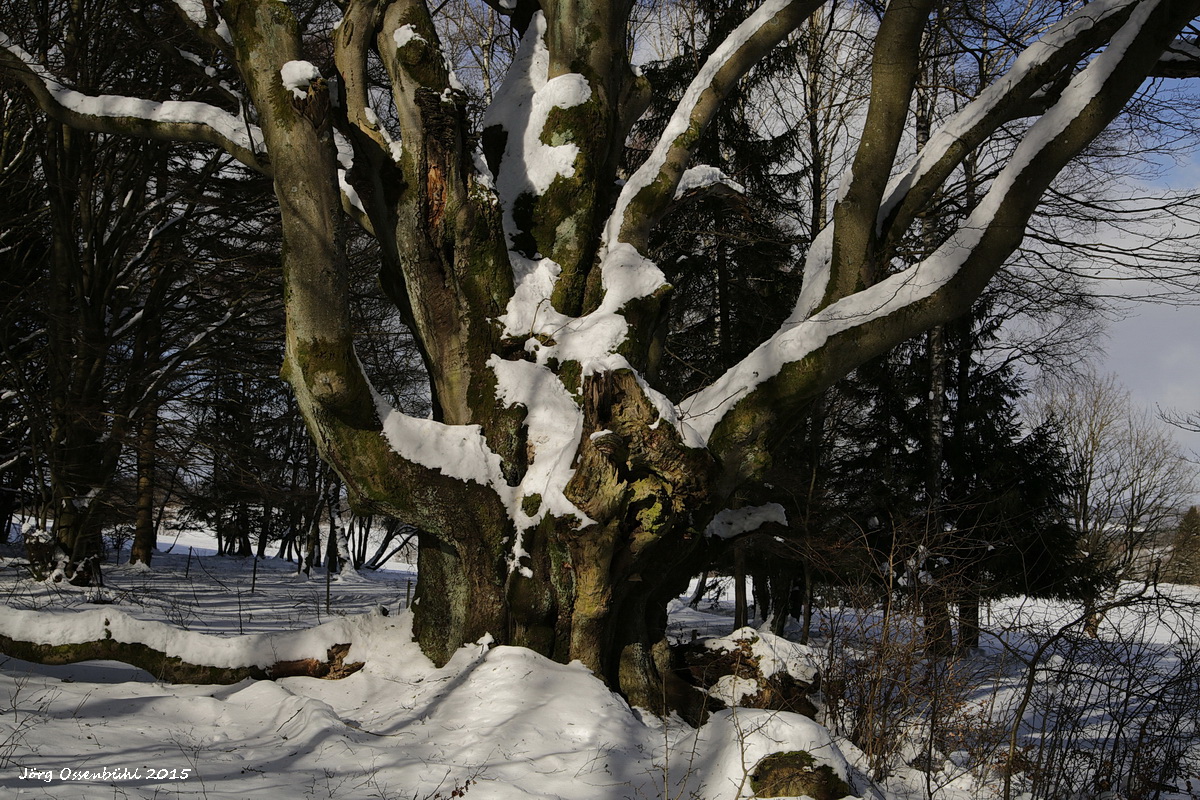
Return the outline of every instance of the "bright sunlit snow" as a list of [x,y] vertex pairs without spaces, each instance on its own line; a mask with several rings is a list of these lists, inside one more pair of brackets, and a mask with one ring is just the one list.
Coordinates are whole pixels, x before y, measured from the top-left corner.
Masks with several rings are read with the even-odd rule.
[[[46,642],[78,641],[108,634],[122,641],[142,641],[193,661],[262,665],[293,658],[320,658],[331,644],[352,643],[346,662],[364,662],[363,669],[338,681],[296,677],[223,686],[171,685],[116,661],[45,667],[6,657],[0,663],[0,787],[12,797],[97,798],[199,797],[448,798],[457,790],[469,798],[564,800],[648,800],[653,798],[727,800],[751,797],[747,773],[768,753],[805,749],[870,800],[913,800],[932,782],[939,800],[989,800],[1000,796],[1001,773],[979,768],[968,750],[950,752],[930,775],[897,760],[883,785],[874,787],[864,773],[869,758],[837,733],[838,705],[826,705],[826,727],[798,714],[743,708],[716,711],[699,730],[632,709],[579,664],[560,665],[521,648],[491,646],[490,637],[464,647],[442,668],[434,667],[413,641],[408,611],[414,577],[411,568],[329,580],[321,569],[305,577],[289,562],[211,556],[198,532],[156,556],[153,570],[109,564],[103,590],[32,582],[15,551],[0,559],[0,593],[6,599],[0,634]],[[707,650],[752,654],[764,675],[785,673],[806,682],[845,674],[882,637],[908,642],[907,616],[888,622],[877,609],[838,604],[817,610],[809,647],[751,628],[731,631],[731,582],[723,577],[695,610],[680,599],[670,605],[669,637],[678,643],[701,639]],[[977,688],[947,719],[976,719],[981,732],[1021,699],[1027,659],[1060,627],[1080,618],[1077,605],[1020,598],[990,604],[982,650],[963,662]],[[1153,692],[1156,671],[1167,676],[1196,640],[1195,606],[1169,604],[1200,601],[1200,590],[1171,587],[1149,592],[1131,585],[1133,603],[1108,615],[1096,647],[1119,647],[1122,659],[1133,659]],[[1107,663],[1057,650],[1041,660],[1023,741],[1036,742],[1046,696],[1067,703],[1112,701],[1113,694],[1089,672]],[[726,675],[709,693],[734,703],[757,694],[753,679]],[[1109,729],[1125,708],[1098,705],[1072,737]],[[923,734],[898,712],[888,722],[913,738],[905,759],[917,759]],[[1163,791],[1160,800],[1189,800],[1186,793]],[[1177,731],[1194,737],[1195,719]]]
[[145,641],[194,661],[265,664],[284,659],[321,656],[330,643],[353,642],[346,662],[366,662],[362,670],[341,680],[294,678],[219,686],[169,685],[140,670],[110,661],[50,667],[5,658],[0,666],[0,786],[12,796],[69,798],[183,796],[238,799],[252,796],[428,798],[466,786],[468,797],[515,799],[655,798],[667,787],[673,797],[747,798],[746,770],[762,755],[784,748],[815,748],[844,775],[845,762],[823,728],[798,715],[750,710],[721,713],[698,734],[681,722],[634,711],[579,664],[559,665],[524,649],[480,644],[464,647],[444,668],[435,668],[412,641],[411,617],[402,609],[413,575],[395,572],[331,583],[327,610],[325,575],[297,576],[294,565],[274,560],[259,562],[255,577],[249,560],[196,555],[179,549],[156,557],[154,570],[110,566],[104,590],[77,590],[23,581],[20,560],[0,559],[0,585],[9,606],[0,633],[54,643],[93,638],[107,630],[120,640]]

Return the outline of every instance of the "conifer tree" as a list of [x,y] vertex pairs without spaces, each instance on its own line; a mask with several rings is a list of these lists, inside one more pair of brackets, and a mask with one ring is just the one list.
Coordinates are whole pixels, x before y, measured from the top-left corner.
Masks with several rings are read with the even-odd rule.
[[1200,585],[1200,508],[1192,505],[1181,520],[1174,538],[1167,579],[1173,582]]
[[832,477],[856,530],[863,530],[883,574],[899,570],[903,585],[958,603],[962,625],[959,648],[977,645],[978,604],[980,599],[1018,593],[1046,596],[1080,596],[1100,578],[1095,563],[1083,555],[1067,518],[1065,499],[1069,486],[1065,455],[1051,420],[1025,433],[1018,418],[1017,401],[1027,391],[1009,363],[990,364],[983,354],[999,333],[1000,319],[991,313],[992,303],[985,297],[969,316],[944,326],[948,370],[940,435],[942,445],[934,466],[939,472],[940,495],[929,495],[929,438],[924,430],[931,401],[928,385],[930,350],[926,342],[914,341],[860,368],[843,389],[862,410],[842,443],[853,451],[845,471]]
[[[793,41],[780,46],[746,75],[733,90],[698,141],[693,166],[678,188],[678,200],[650,237],[652,252],[674,290],[669,306],[663,358],[655,381],[668,393],[692,392],[741,359],[787,316],[799,289],[799,275],[792,267],[798,254],[796,245],[809,235],[800,229],[803,207],[799,189],[802,176],[788,170],[800,156],[801,138],[798,123],[772,116],[765,92],[794,73],[799,46]],[[654,143],[668,124],[672,112],[707,57],[754,10],[745,3],[727,0],[692,0],[688,4],[690,26],[673,32],[678,54],[643,68],[654,94],[649,110],[635,128],[627,156],[634,168],[650,154],[640,143]]]

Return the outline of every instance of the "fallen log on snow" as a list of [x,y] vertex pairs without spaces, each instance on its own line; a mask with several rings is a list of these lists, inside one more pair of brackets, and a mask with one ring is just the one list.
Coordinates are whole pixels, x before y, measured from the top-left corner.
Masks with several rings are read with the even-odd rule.
[[349,636],[353,625],[344,619],[303,631],[225,637],[180,630],[160,622],[140,620],[114,609],[61,612],[42,612],[5,608],[0,613],[0,654],[39,664],[62,665],[91,660],[111,660],[141,668],[160,680],[173,683],[232,684],[248,678],[269,680],[301,676],[338,680],[362,669],[363,662],[346,662],[352,644],[335,641]]
[[304,676],[325,679],[340,679],[356,672],[363,667],[362,661],[347,664],[343,661],[350,648],[350,644],[340,644],[330,647],[325,661],[313,658],[281,661],[264,669],[256,666],[232,668],[190,663],[139,643],[120,642],[111,639],[55,645],[49,645],[17,640],[0,634],[0,654],[43,665],[62,665],[92,660],[116,661],[143,669],[159,680],[170,683],[211,684],[232,684],[248,678],[273,680],[286,677]]

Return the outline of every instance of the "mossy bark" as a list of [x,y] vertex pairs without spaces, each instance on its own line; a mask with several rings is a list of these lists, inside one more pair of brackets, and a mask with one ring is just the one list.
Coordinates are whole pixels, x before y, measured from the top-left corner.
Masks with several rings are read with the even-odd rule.
[[819,764],[810,752],[802,750],[774,753],[763,758],[755,766],[750,775],[751,787],[755,797],[765,798],[780,797],[807,796],[817,800],[839,800],[851,794],[851,789],[828,764]]

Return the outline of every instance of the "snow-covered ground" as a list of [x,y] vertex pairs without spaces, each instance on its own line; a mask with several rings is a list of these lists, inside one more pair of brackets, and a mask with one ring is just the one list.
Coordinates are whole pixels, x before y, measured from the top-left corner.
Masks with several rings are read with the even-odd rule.
[[[733,800],[752,796],[747,773],[767,753],[804,749],[832,765],[862,798],[968,800],[1003,796],[1002,772],[985,763],[1009,747],[1004,715],[1029,696],[1019,739],[1027,760],[1056,741],[1054,706],[1075,712],[1071,753],[1092,753],[1078,764],[1080,798],[1131,797],[1117,785],[1105,796],[1092,778],[1107,751],[1088,750],[1085,735],[1122,716],[1096,706],[1113,692],[1080,696],[1083,688],[1134,680],[1108,661],[1111,646],[1073,654],[1054,644],[1038,654],[1038,645],[1079,609],[1064,603],[1009,601],[992,605],[983,650],[960,663],[971,666],[967,688],[943,709],[936,748],[929,749],[928,716],[916,702],[894,720],[898,744],[877,790],[865,777],[871,756],[796,714],[745,709],[719,712],[699,731],[631,709],[582,666],[557,664],[523,649],[481,643],[463,648],[444,668],[434,668],[411,640],[411,618],[403,609],[416,575],[404,569],[327,582],[323,570],[305,578],[288,562],[202,556],[183,545],[156,557],[153,570],[108,566],[104,590],[82,590],[28,581],[17,558],[0,560],[0,634],[20,627],[26,638],[64,642],[88,624],[119,632],[140,629],[158,647],[198,660],[322,657],[330,643],[354,641],[347,661],[364,661],[364,669],[339,681],[298,677],[221,686],[171,685],[135,668],[109,661],[51,667],[0,657],[0,796],[73,798],[270,797],[315,798],[562,798],[566,800],[661,798]],[[1108,615],[1102,642],[1120,642],[1125,657],[1187,690],[1183,661],[1194,651],[1195,609],[1145,606]],[[813,645],[831,676],[866,675],[871,650],[878,645],[877,614],[842,607],[817,617]],[[681,639],[730,633],[728,594],[720,593],[694,611],[680,601],[672,605],[672,633]],[[1194,747],[1189,792],[1184,771],[1161,800],[1200,798]],[[1197,718],[1194,705],[1167,721],[1189,747],[1195,741]],[[1013,779],[1012,798],[1035,788],[1023,772]],[[834,697],[828,723],[841,735],[845,727]],[[932,769],[911,767],[924,750]],[[1200,600],[1196,590],[1171,589],[1187,599]],[[1131,736],[1142,717],[1127,714]],[[853,680],[839,678],[843,699]],[[1158,730],[1142,723],[1143,739]],[[978,748],[989,735],[993,750]]]
[[[631,709],[583,667],[553,663],[525,649],[480,644],[464,648],[443,668],[435,668],[411,640],[411,617],[403,610],[414,573],[398,570],[327,583],[323,570],[305,578],[286,562],[201,556],[177,546],[172,554],[156,556],[153,570],[108,565],[104,590],[83,590],[25,580],[19,560],[0,559],[0,595],[7,606],[0,633],[20,629],[44,642],[76,640],[84,619],[122,635],[136,626],[127,618],[148,621],[151,642],[201,661],[222,657],[220,644],[233,637],[235,651],[259,651],[266,661],[322,655],[330,644],[353,639],[348,661],[365,661],[362,671],[338,681],[296,678],[221,686],[170,685],[141,670],[110,661],[50,667],[7,658],[0,666],[0,795],[27,797],[219,797],[450,798],[462,793],[483,798],[628,798],[749,796],[748,769],[770,751],[806,749],[846,769],[825,729],[798,715],[750,710],[722,713],[698,733],[677,720],[664,722]],[[715,627],[730,631],[729,619],[717,617]]]

